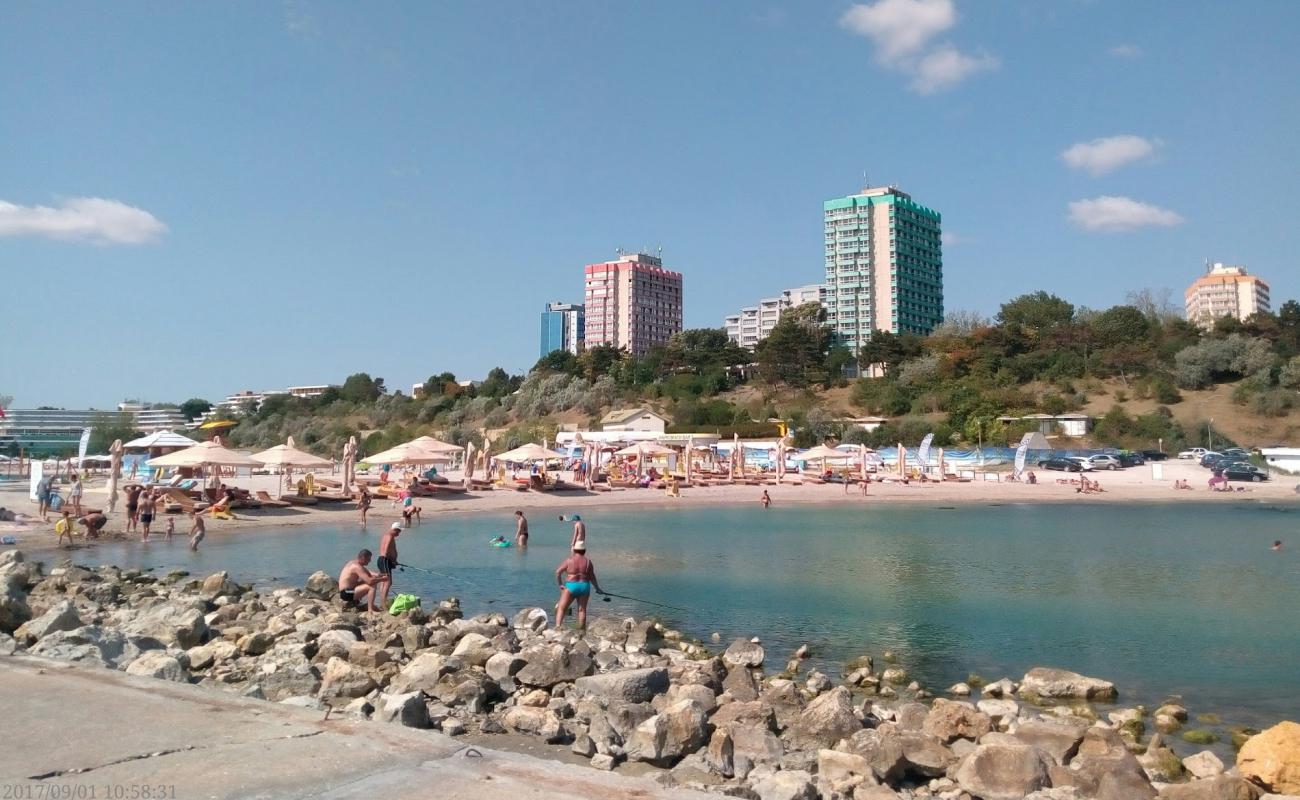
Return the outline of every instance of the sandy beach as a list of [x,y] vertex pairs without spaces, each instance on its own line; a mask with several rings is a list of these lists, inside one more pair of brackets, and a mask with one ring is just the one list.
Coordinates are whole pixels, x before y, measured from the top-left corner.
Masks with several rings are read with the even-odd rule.
[[[1232,485],[1243,491],[1217,492],[1207,489],[1208,471],[1190,461],[1163,461],[1163,479],[1154,479],[1151,464],[1117,471],[1088,473],[1089,479],[1100,483],[1102,491],[1085,494],[1077,492],[1077,475],[1036,469],[1037,485],[1005,481],[872,483],[865,498],[857,486],[850,486],[847,494],[842,484],[720,485],[684,488],[676,499],[657,489],[618,489],[600,492],[573,491],[547,492],[496,490],[418,498],[425,525],[444,514],[497,513],[507,516],[517,509],[539,514],[568,513],[595,508],[665,507],[671,504],[756,504],[765,489],[775,506],[841,504],[871,507],[876,504],[938,506],[1043,503],[1150,503],[1154,502],[1239,503],[1300,503],[1300,476],[1275,475],[1269,482]],[[257,529],[323,524],[357,524],[357,513],[352,502],[306,508],[239,510],[234,520],[207,520],[208,536]],[[55,549],[54,514],[46,524],[0,522],[0,535],[15,537],[19,548],[30,551]],[[37,510],[24,485],[0,488],[0,506],[33,515]],[[235,478],[231,483],[251,491],[265,490],[274,495],[281,491],[281,478],[269,474]],[[376,500],[369,513],[371,527],[400,518],[400,507],[387,500]],[[106,480],[98,476],[87,484],[83,505],[97,508],[106,506]],[[121,501],[106,530],[109,536],[121,536],[125,524]],[[177,536],[187,533],[190,521],[183,515],[175,515]],[[1185,479],[1193,488],[1186,490],[1174,489],[1174,480]],[[168,515],[162,515],[153,528],[159,536]],[[450,472],[452,483],[458,485],[460,476]]]

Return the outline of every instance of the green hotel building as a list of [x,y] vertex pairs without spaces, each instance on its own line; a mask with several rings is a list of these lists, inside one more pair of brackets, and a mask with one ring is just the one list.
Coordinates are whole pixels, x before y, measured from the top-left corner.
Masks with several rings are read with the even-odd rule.
[[940,213],[915,202],[909,195],[892,186],[866,189],[860,193],[824,202],[826,289],[824,301],[828,323],[838,342],[857,352],[875,330],[926,335],[943,321],[944,312]]

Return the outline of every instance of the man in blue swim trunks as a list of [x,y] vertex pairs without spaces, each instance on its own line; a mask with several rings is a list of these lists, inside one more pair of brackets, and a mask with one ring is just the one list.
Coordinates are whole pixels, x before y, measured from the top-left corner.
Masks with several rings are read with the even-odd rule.
[[555,628],[561,628],[571,602],[577,601],[578,628],[585,631],[588,604],[592,589],[603,594],[595,573],[594,565],[586,556],[586,545],[584,540],[579,539],[573,543],[571,556],[561,563],[556,571],[557,584],[562,588],[556,609]]

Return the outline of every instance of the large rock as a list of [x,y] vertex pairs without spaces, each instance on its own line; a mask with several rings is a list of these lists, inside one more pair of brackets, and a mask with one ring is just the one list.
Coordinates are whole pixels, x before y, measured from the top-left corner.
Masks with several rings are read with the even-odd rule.
[[360,641],[360,637],[353,631],[344,629],[333,629],[322,632],[315,641],[317,649],[313,660],[320,662],[327,662],[332,658],[347,658],[353,645]]
[[954,778],[960,787],[981,800],[1021,800],[1029,793],[1050,786],[1048,758],[1038,749],[1028,745],[981,744],[958,765]]
[[453,655],[461,658],[463,663],[468,666],[483,666],[497,651],[490,638],[480,633],[470,632],[461,637],[453,651]]
[[187,655],[191,670],[203,670],[235,657],[239,651],[235,644],[225,640],[218,639],[188,650]]
[[96,626],[84,626],[70,631],[56,631],[44,637],[28,650],[31,654],[62,660],[93,664],[108,667],[124,667],[140,655],[143,650],[161,649],[161,643],[147,637],[127,637],[118,630],[100,628]]
[[277,649],[261,659],[255,678],[266,698],[275,703],[290,697],[312,696],[320,689],[321,679],[319,671],[301,654]]
[[337,593],[337,581],[327,573],[318,570],[308,578],[305,587],[305,594],[310,597],[323,600],[331,600]]
[[561,645],[554,644],[530,649],[520,654],[529,663],[514,676],[519,683],[529,686],[548,689],[558,683],[571,682],[592,672],[593,664],[591,658],[584,653],[571,650]]
[[1237,768],[1241,775],[1253,781],[1268,791],[1279,794],[1300,794],[1300,724],[1290,721],[1284,721],[1250,738],[1241,748],[1237,757]]
[[580,677],[575,682],[576,688],[582,693],[607,700],[620,700],[631,703],[650,702],[655,696],[667,691],[669,687],[669,679],[668,670],[661,668],[642,668]]
[[166,646],[174,646],[186,649],[196,646],[201,643],[208,631],[208,627],[202,612],[193,607],[167,603],[145,610],[119,627],[124,633],[154,638]]
[[729,668],[742,667],[758,667],[762,665],[766,654],[761,644],[743,639],[736,639],[726,650],[722,657],[724,662]]
[[935,737],[948,744],[959,738],[976,740],[992,730],[992,722],[989,716],[979,711],[971,703],[959,701],[951,701],[940,698],[935,700],[922,725],[922,732]]
[[670,764],[688,753],[698,750],[709,741],[709,728],[704,710],[691,700],[682,700],[638,725],[626,743],[627,758],[664,766]]
[[817,772],[818,776],[833,783],[838,783],[858,776],[866,778],[874,776],[874,771],[870,764],[865,757],[856,754],[834,750],[824,749],[818,751],[817,758]]
[[0,582],[0,632],[7,633],[12,633],[25,623],[32,619],[32,612],[27,603],[27,595],[17,579],[6,582]]
[[14,633],[14,637],[28,645],[51,633],[58,631],[68,631],[81,627],[82,623],[76,608],[71,600],[62,600],[47,610],[44,614],[21,625]]
[[506,728],[518,732],[541,736],[548,742],[560,741],[564,735],[563,725],[556,713],[546,708],[527,706],[515,706],[506,710],[502,717],[501,722]]
[[774,733],[765,727],[756,726],[734,725],[726,729],[732,739],[733,757],[737,772],[741,772],[741,765],[774,765],[780,763],[785,752],[782,742]]
[[734,700],[744,702],[756,700],[760,694],[758,685],[750,668],[737,666],[728,670],[722,684],[723,690]]
[[841,751],[862,757],[879,781],[897,782],[902,778],[908,765],[904,755],[903,743],[895,733],[874,729],[865,729],[855,733],[836,747]]
[[812,781],[812,777],[808,772],[800,770],[782,770],[754,783],[751,788],[760,800],[817,800],[819,795]]
[[242,587],[231,580],[227,572],[223,571],[208,576],[201,585],[200,594],[209,600],[224,595],[236,596],[242,593]]
[[1075,756],[1089,726],[1064,720],[1042,719],[1030,719],[1022,722],[1016,727],[1014,737],[1024,743],[1038,748],[1048,755],[1056,764],[1065,765]]
[[188,682],[188,674],[186,670],[176,658],[163,651],[157,650],[144,653],[129,664],[125,670],[127,674],[178,682]]
[[851,695],[845,687],[840,686],[814,699],[798,717],[787,732],[790,739],[798,748],[815,750],[834,746],[840,739],[848,737],[862,728],[862,724],[854,713]]
[[335,698],[355,698],[364,696],[376,688],[376,683],[366,671],[341,658],[334,657],[329,660],[323,673],[319,695],[322,699]]
[[414,691],[392,695],[380,695],[375,716],[379,721],[399,724],[407,727],[424,729],[431,727],[431,720],[421,692]]
[[1206,750],[1183,759],[1183,765],[1186,771],[1195,779],[1203,779],[1216,777],[1224,773],[1225,767],[1221,759],[1211,751]]
[[1216,777],[1180,784],[1171,784],[1163,788],[1157,796],[1162,800],[1257,800],[1263,794],[1261,790],[1241,777],[1230,775],[1220,775]]
[[541,633],[545,631],[549,622],[549,618],[546,610],[540,607],[524,608],[512,618],[511,627],[517,630],[535,633]]
[[633,653],[658,654],[665,644],[662,632],[655,622],[647,620],[637,623],[627,632],[625,646],[627,653]]
[[1113,700],[1118,696],[1113,683],[1061,669],[1036,667],[1028,671],[1021,681],[1019,690],[1022,695],[1028,694],[1047,699]]

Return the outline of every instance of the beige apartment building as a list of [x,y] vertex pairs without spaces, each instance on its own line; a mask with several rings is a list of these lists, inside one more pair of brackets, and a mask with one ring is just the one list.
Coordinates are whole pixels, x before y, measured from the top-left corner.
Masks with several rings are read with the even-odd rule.
[[1269,285],[1259,278],[1248,274],[1244,266],[1231,266],[1216,262],[1207,266],[1206,273],[1194,281],[1185,292],[1185,316],[1187,320],[1203,328],[1211,328],[1219,317],[1229,316],[1242,320],[1258,312],[1268,313],[1270,309]]
[[616,260],[585,266],[585,346],[613,345],[639,357],[655,346],[666,344],[672,335],[681,331],[683,323],[683,277],[681,273],[665,269],[659,257],[643,253],[620,253]]

